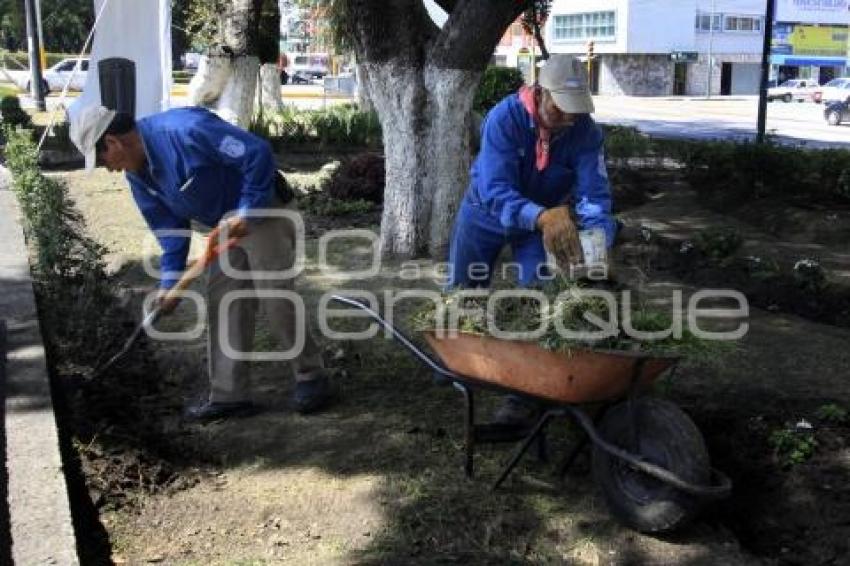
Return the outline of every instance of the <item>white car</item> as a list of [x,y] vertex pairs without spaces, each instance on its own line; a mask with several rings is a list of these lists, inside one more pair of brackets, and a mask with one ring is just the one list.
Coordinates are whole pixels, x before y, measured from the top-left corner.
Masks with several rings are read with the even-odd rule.
[[74,72],[74,69],[78,62],[77,58],[72,58],[60,61],[45,71],[43,75],[48,84],[49,90],[55,92],[61,92],[67,82],[70,80],[69,90],[76,90],[81,91],[85,85],[89,63],[89,58],[84,58],[80,60],[80,68]]
[[767,100],[770,101],[779,99],[785,102],[790,102],[793,100],[803,101],[808,100],[812,100],[814,92],[818,89],[818,82],[813,79],[790,79],[777,86],[768,89]]
[[[77,59],[69,58],[61,61],[43,71],[42,77],[47,92],[61,92],[67,82],[70,78],[69,90],[83,90],[86,80],[89,62],[88,58],[80,59],[80,67],[74,74],[74,68],[77,64]],[[11,80],[17,87],[26,92],[30,91],[31,74],[28,70],[4,70],[0,75]]]
[[814,98],[821,102],[826,103],[834,101],[842,101],[840,102],[850,101],[850,78],[837,78],[830,81],[818,89],[818,93]]

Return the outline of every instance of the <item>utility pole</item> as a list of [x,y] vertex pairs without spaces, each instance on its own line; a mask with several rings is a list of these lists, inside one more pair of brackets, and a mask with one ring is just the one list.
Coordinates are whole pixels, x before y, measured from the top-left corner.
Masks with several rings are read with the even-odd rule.
[[45,112],[46,108],[42,86],[42,72],[40,58],[38,52],[39,39],[38,38],[38,27],[36,21],[36,15],[33,0],[25,0],[26,18],[26,23],[28,38],[28,50],[31,73],[30,84],[30,91],[32,96],[36,102],[36,110]]
[[711,8],[711,12],[709,16],[709,42],[707,58],[708,59],[707,66],[708,69],[707,74],[707,86],[706,97],[711,99],[711,92],[713,68],[713,45],[714,23],[716,8],[716,4],[715,0],[712,0]]
[[36,19],[37,23],[38,38],[39,58],[42,68],[43,69],[47,68],[47,60],[46,51],[44,47],[44,35],[43,30],[41,9],[40,6],[41,0],[35,0]]
[[765,140],[766,118],[767,104],[767,86],[769,77],[770,65],[770,55],[772,43],[772,37],[773,23],[775,11],[775,4],[774,0],[767,0],[765,23],[763,27],[764,31],[762,59],[761,64],[761,75],[757,121],[757,130],[756,143],[763,143]]

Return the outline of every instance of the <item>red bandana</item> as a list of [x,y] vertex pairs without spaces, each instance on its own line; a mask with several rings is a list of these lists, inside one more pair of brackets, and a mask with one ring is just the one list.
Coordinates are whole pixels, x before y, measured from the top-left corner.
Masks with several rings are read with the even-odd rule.
[[542,171],[548,166],[551,132],[541,124],[538,116],[537,107],[538,101],[536,95],[535,88],[528,86],[522,86],[519,91],[519,97],[524,107],[532,117],[537,128],[536,157],[536,166],[538,171]]

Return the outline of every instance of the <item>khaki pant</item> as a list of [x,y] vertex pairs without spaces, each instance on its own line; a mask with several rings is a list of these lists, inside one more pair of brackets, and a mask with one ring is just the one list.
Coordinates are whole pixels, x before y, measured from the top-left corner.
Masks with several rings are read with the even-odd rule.
[[[252,352],[257,307],[262,307],[268,319],[270,331],[278,343],[281,352],[291,351],[296,339],[296,324],[303,325],[304,344],[300,354],[292,362],[296,381],[308,380],[319,376],[323,369],[320,351],[312,335],[306,312],[303,320],[296,320],[295,308],[291,300],[283,298],[271,298],[243,297],[230,303],[226,311],[221,312],[220,306],[229,292],[248,291],[252,296],[254,291],[293,291],[294,278],[256,279],[238,279],[223,273],[220,260],[211,266],[207,277],[208,349],[210,388],[210,402],[230,402],[250,400],[249,361],[231,359],[222,348],[222,339],[226,337],[231,348],[237,352]],[[292,221],[286,218],[273,217],[261,219],[250,219],[249,233],[226,253],[232,270],[240,271],[284,271],[292,268],[295,258],[294,248],[296,235]]]

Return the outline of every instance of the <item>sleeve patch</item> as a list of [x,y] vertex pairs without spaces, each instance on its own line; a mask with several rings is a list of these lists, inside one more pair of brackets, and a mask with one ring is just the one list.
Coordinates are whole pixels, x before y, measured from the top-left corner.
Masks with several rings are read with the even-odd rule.
[[219,147],[219,151],[223,154],[231,158],[237,159],[245,155],[246,149],[244,142],[241,141],[232,136],[228,135],[223,138]]

